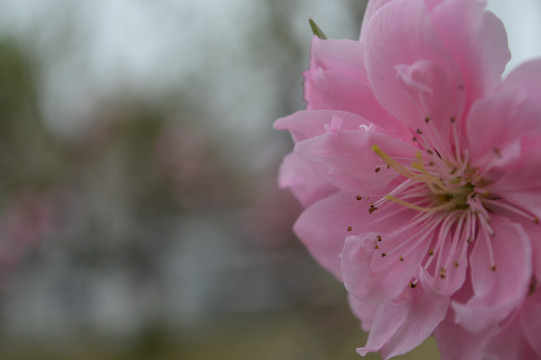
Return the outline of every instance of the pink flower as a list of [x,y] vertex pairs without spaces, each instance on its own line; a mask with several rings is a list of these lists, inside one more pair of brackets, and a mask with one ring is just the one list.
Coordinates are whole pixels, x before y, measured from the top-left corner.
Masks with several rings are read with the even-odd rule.
[[[407,352],[419,344],[434,332],[444,359],[475,359],[482,346],[503,330],[529,293],[539,293],[538,284],[531,290],[532,279],[541,279],[541,244],[539,219],[541,212],[541,60],[529,62],[516,69],[502,82],[501,75],[510,56],[504,26],[492,13],[484,10],[484,2],[472,0],[377,0],[369,2],[359,41],[313,39],[310,69],[304,74],[307,109],[276,121],[275,128],[289,130],[296,144],[293,153],[286,157],[280,171],[279,184],[290,188],[306,209],[294,225],[295,232],[316,259],[344,283],[350,295],[352,308],[370,334],[366,346],[357,350],[361,355],[380,350],[385,359]],[[463,334],[471,346],[460,346],[457,334]],[[519,349],[523,341],[506,343]]]

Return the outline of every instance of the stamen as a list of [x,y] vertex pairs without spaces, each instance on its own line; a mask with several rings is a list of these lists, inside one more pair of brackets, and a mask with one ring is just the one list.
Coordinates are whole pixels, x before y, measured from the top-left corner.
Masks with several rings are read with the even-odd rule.
[[434,251],[438,255],[435,257],[433,256],[429,257],[428,261],[424,266],[426,270],[434,260],[436,258],[436,269],[442,267],[441,264],[443,253],[442,249],[451,231],[451,228],[455,221],[458,214],[454,213],[447,216],[443,217],[443,221],[440,216],[439,222],[441,226],[439,230]]
[[388,155],[381,150],[377,145],[373,145],[372,150],[383,160],[398,172],[403,175],[409,178],[414,178],[415,174],[405,168]]
[[491,263],[490,269],[495,272],[497,268],[495,264],[495,260],[494,255],[491,238],[492,238],[493,234],[494,233],[487,232],[487,229],[483,228],[484,239],[486,242],[488,251],[489,261],[490,265]]
[[402,200],[395,197],[391,195],[384,196],[389,200],[393,201],[399,204],[404,206],[418,211],[431,213],[440,211],[442,210],[455,208],[455,207],[463,202],[462,199],[458,198],[452,201],[447,202],[439,206],[433,207],[422,207]]
[[[446,255],[447,259],[445,262],[445,267],[451,266],[452,259],[456,259],[455,254],[457,250],[461,245],[463,248],[467,247],[467,242],[465,246],[464,237],[464,233],[465,229],[464,224],[468,214],[464,213],[459,216],[458,221],[455,221],[456,226],[455,227],[453,236],[451,240],[450,248],[448,250]],[[453,264],[455,268],[458,267],[458,262],[455,260]],[[460,257],[462,256],[464,251],[461,251]]]
[[[415,249],[424,242],[433,232],[435,228],[439,225],[438,221],[429,221],[434,216],[426,214],[422,214],[424,215],[417,217],[416,221],[412,222],[414,225],[406,228],[399,232],[395,231],[393,235],[399,235],[403,237],[405,232],[412,228],[420,228],[409,235],[402,239],[398,246],[395,247],[386,253],[388,255],[392,254],[402,249],[402,248],[406,248],[406,252],[400,255],[402,257],[406,257]],[[419,234],[423,234],[420,237]]]
[[523,210],[516,206],[509,204],[506,203],[505,200],[501,199],[497,201],[490,199],[483,199],[483,203],[485,204],[489,204],[493,206],[508,210],[531,221],[535,223],[539,223],[539,218],[536,216],[524,210]]
[[463,164],[461,156],[461,150],[458,133],[457,129],[456,118],[453,116],[451,119],[454,142],[455,152],[456,157],[459,164]]

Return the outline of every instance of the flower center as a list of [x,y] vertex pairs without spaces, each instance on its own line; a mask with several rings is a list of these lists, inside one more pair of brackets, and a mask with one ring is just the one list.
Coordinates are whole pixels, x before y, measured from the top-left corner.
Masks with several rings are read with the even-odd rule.
[[[464,261],[470,244],[479,240],[485,243],[489,266],[492,271],[497,271],[497,266],[493,246],[495,235],[491,221],[493,214],[502,214],[506,216],[517,216],[539,224],[539,219],[535,212],[514,201],[505,198],[505,193],[491,194],[488,190],[490,183],[484,179],[492,167],[502,155],[498,148],[494,149],[494,161],[478,169],[470,164],[469,150],[461,145],[456,124],[453,116],[453,140],[450,147],[443,147],[439,152],[431,144],[443,143],[439,139],[435,139],[438,131],[428,131],[416,130],[413,139],[420,147],[414,156],[390,156],[377,145],[373,145],[372,149],[387,165],[387,169],[396,171],[402,176],[389,193],[369,205],[368,210],[370,214],[380,209],[386,213],[373,222],[381,221],[409,209],[418,211],[405,225],[384,235],[389,238],[401,238],[395,245],[386,245],[380,234],[375,241],[374,249],[385,259],[395,258],[398,262],[407,262],[412,251],[423,243],[427,243],[429,247],[421,266],[438,281],[445,281],[453,269],[459,268]],[[389,208],[384,206],[390,202],[403,206],[399,208]],[[414,287],[418,279],[414,278],[409,286]],[[377,166],[375,172],[381,174],[382,167]],[[428,126],[432,123],[428,116],[425,121]],[[445,289],[445,284],[438,284],[438,288]],[[352,227],[348,227],[347,231],[353,231]],[[361,200],[362,196],[357,196],[357,200]]]
[[[472,207],[476,208],[483,205],[479,198],[484,198],[478,186],[486,184],[481,178],[473,179],[475,172],[467,166],[467,162],[460,166],[456,166],[448,162],[443,161],[438,155],[437,159],[424,159],[421,152],[417,152],[415,158],[410,167],[405,167],[380,149],[376,144],[371,149],[389,166],[408,179],[381,200],[378,205],[384,200],[390,200],[412,209],[424,212],[432,212],[466,210]],[[434,157],[434,150],[427,155]]]

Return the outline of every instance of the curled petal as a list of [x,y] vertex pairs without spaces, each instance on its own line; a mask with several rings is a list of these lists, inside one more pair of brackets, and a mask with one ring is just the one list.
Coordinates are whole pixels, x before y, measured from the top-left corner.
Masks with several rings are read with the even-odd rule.
[[[311,205],[316,201],[326,197],[336,192],[338,189],[321,178],[313,166],[318,164],[312,164],[300,158],[294,152],[286,156],[280,168],[278,181],[281,188],[290,188],[294,195],[301,203],[305,208]],[[324,169],[319,170],[324,172]]]
[[[421,60],[436,64],[441,68],[451,89],[458,89],[462,81],[462,77],[456,65],[438,35],[431,21],[429,11],[424,0],[395,0],[382,7],[374,13],[366,28],[365,41],[366,39],[365,60],[369,79],[376,97],[386,110],[406,125],[413,129],[421,129],[427,133],[425,119],[434,115],[425,113],[411,99],[397,73],[397,66],[414,64]],[[441,134],[448,134],[444,131],[449,125],[449,118],[440,119],[432,118],[436,127]],[[458,103],[461,97],[448,97],[447,102],[458,109],[462,107]],[[437,87],[432,91],[439,91]],[[453,114],[457,116],[462,114]]]
[[368,79],[365,68],[363,47],[360,42],[351,40],[343,39],[338,40],[332,39],[322,40],[314,36],[311,45],[311,64],[310,69],[307,73],[319,69],[326,71],[332,71],[359,82],[368,84]]
[[387,304],[379,306],[374,318],[373,325],[366,346],[356,350],[362,357],[371,352],[381,351],[381,356],[385,359],[402,354],[409,351],[423,342],[434,330],[445,317],[448,308],[449,300],[445,298],[436,299],[427,294],[420,287],[412,288],[407,287],[401,296],[405,299],[398,304]]
[[391,157],[402,157],[408,153],[412,159],[418,149],[411,145],[397,140],[385,135],[373,126],[359,128],[355,131],[343,131],[336,133],[330,133],[297,143],[294,150],[302,159],[324,165],[328,170],[329,176],[328,181],[339,188],[350,191],[363,191],[371,193],[380,191],[399,176],[398,172],[388,166],[372,149],[375,144]]
[[312,111],[298,111],[291,115],[275,120],[274,127],[279,130],[289,130],[295,142],[302,141],[320,135],[325,134],[334,122],[339,122],[340,125],[338,130],[357,130],[361,125],[370,126],[369,122],[354,114],[343,111],[333,110],[316,110]]
[[[404,250],[392,251],[401,244],[401,233],[391,238],[384,233],[365,233],[359,236],[351,236],[347,238],[341,258],[343,280],[347,290],[361,300],[373,304],[390,303],[400,295],[404,288],[408,287],[411,281],[417,274],[419,266],[428,249],[428,241],[420,242],[412,248],[408,248],[407,256],[402,255]],[[378,236],[384,240],[378,242]]]
[[362,198],[356,193],[341,191],[315,203],[303,212],[294,226],[294,231],[311,253],[319,262],[339,279],[341,279],[341,262],[339,256],[342,252],[346,237],[350,235],[369,231],[379,224],[383,226],[396,226],[396,220],[385,218],[379,212],[369,213],[370,196],[363,194]]
[[354,295],[348,294],[348,300],[350,307],[357,318],[361,321],[362,329],[367,332],[371,329],[373,323],[374,317],[377,311],[378,307],[377,305],[372,305],[358,299]]
[[469,105],[473,101],[487,95],[501,82],[501,75],[511,57],[504,25],[493,13],[484,10],[485,6],[485,1],[457,0],[451,1],[441,1],[431,10],[431,17],[434,28],[450,54],[458,66],[462,75],[463,83],[458,84],[467,95]]

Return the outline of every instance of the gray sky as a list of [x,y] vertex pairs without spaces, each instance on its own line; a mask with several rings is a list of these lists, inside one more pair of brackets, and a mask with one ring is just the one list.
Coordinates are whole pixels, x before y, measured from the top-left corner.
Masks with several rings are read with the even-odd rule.
[[[272,101],[263,101],[274,97],[275,88],[266,89],[260,85],[272,82],[274,75],[265,65],[258,69],[253,63],[246,63],[241,59],[249,49],[246,39],[265,15],[264,3],[247,0],[203,0],[199,1],[177,0],[146,1],[140,0],[71,1],[67,0],[3,0],[0,4],[0,34],[11,34],[23,39],[43,58],[45,66],[41,103],[53,128],[68,133],[84,130],[85,113],[94,107],[96,93],[103,97],[122,89],[159,97],[169,88],[185,84],[197,77],[206,76],[208,82],[206,98],[214,100],[212,106],[217,116],[224,113],[224,108],[244,97],[252,95],[250,89],[258,88],[259,98],[246,102],[242,108],[233,109],[219,124],[225,130],[240,127],[253,134],[261,134],[270,125],[262,113],[273,117]],[[513,56],[507,72],[526,59],[541,55],[541,0],[489,0],[489,6],[505,23]],[[360,26],[351,22],[350,9],[343,5],[347,1],[301,0],[295,3],[291,30],[297,39],[306,39],[304,55],[306,65],[310,34],[305,21],[314,17],[331,38],[352,37]],[[60,37],[65,40],[65,45],[51,50],[50,43]]]

